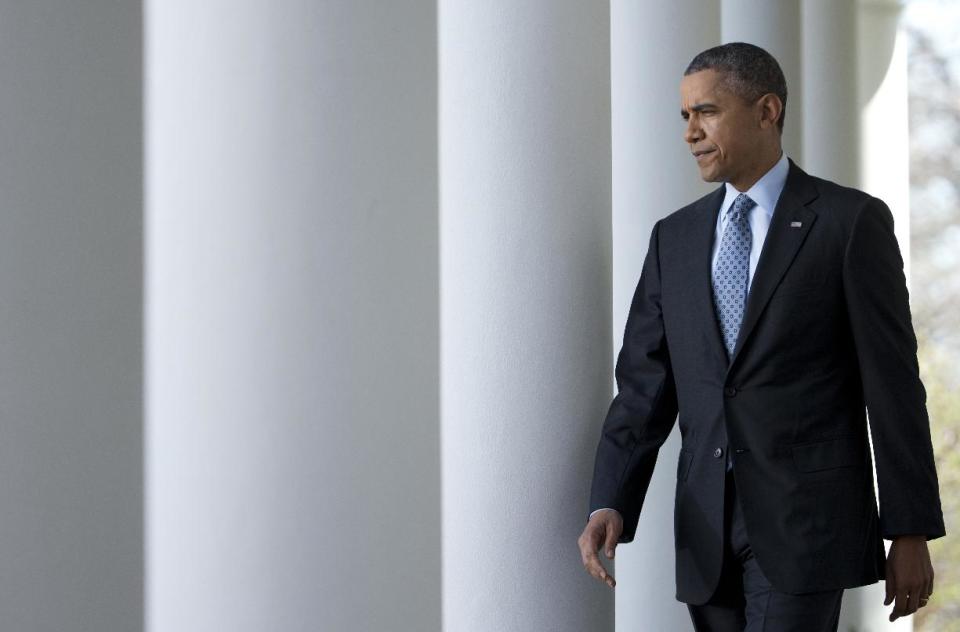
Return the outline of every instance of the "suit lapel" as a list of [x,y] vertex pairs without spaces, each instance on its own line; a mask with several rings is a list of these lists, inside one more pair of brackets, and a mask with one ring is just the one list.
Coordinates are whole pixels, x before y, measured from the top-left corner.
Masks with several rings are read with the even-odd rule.
[[[816,213],[806,205],[819,195],[812,178],[790,160],[786,183],[775,208],[755,272],[737,342],[729,364],[732,368],[776,287],[794,259],[816,219]],[[715,229],[715,222],[709,222],[711,231]],[[711,303],[711,315],[714,313]],[[799,228],[795,222],[800,222]]]
[[687,246],[685,258],[692,266],[694,280],[692,290],[695,303],[694,313],[698,321],[698,329],[703,332],[707,351],[724,371],[727,366],[726,348],[724,348],[713,302],[712,277],[712,252],[715,236],[717,216],[725,194],[725,186],[721,185],[719,189],[703,199],[695,211],[695,216],[690,236],[686,242]]

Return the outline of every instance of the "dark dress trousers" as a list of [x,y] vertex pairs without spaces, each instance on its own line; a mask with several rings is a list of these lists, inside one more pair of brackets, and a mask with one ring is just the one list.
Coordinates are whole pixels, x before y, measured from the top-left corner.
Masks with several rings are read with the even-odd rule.
[[[606,413],[596,454],[589,510],[610,506],[621,513],[625,527],[618,542],[632,542],[658,452],[677,420],[681,430],[674,512],[677,600],[692,604],[705,604],[716,588],[723,560],[725,459],[730,449],[736,486],[749,542],[761,570],[778,591],[795,594],[866,585],[885,577],[883,540],[902,534],[924,534],[928,540],[945,535],[923,386],[920,379],[902,260],[894,234],[892,213],[880,199],[804,173],[791,159],[787,179],[775,209],[754,276],[736,346],[730,359],[722,343],[711,296],[711,249],[724,186],[655,223],[642,271],[632,301],[615,370],[618,392]],[[879,515],[874,490],[866,410],[869,414],[879,491]]]

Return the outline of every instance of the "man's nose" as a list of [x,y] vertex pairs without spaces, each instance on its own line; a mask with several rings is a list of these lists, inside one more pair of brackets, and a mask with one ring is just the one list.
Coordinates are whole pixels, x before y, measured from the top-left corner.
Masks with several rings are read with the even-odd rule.
[[691,116],[688,120],[684,133],[684,140],[688,143],[695,143],[702,139],[702,131],[696,121],[695,117]]

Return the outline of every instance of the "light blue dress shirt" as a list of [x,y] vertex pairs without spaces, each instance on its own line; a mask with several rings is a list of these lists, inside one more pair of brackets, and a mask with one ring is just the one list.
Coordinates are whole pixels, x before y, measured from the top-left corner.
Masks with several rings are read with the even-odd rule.
[[[755,203],[748,216],[752,236],[748,278],[748,293],[751,286],[758,261],[776,204],[784,187],[789,169],[789,164],[786,154],[782,153],[779,161],[749,189],[745,192]],[[730,218],[727,214],[735,199],[741,192],[729,183],[725,183],[726,193],[718,213],[710,268],[715,272],[718,253],[724,230]]]
[[[779,161],[749,189],[745,192],[755,203],[748,216],[752,235],[748,279],[748,294],[752,283],[757,264],[775,207],[785,185],[789,169],[789,163],[786,153],[782,152]],[[716,228],[711,260],[711,272],[715,272],[717,257],[723,233],[729,218],[726,214],[740,193],[733,185],[727,182],[725,196],[717,215]],[[594,514],[607,508],[600,508],[590,513],[591,519]]]

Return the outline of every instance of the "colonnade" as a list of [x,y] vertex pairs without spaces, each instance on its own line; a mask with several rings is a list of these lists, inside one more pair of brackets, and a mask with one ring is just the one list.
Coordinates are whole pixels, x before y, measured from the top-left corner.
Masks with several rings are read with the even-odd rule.
[[[687,630],[689,614],[675,599],[672,514],[678,430],[662,448],[635,540],[617,551],[617,595],[583,573],[575,541],[585,523],[594,448],[614,389],[613,366],[652,224],[707,191],[682,140],[678,81],[694,54],[721,41],[748,40],[766,47],[782,62],[789,84],[785,143],[788,154],[811,173],[866,189],[889,201],[907,254],[905,49],[896,29],[899,4],[884,0],[610,0],[528,0],[353,2],[147,0],[143,5],[92,0],[39,0],[4,14],[1,72],[8,152],[0,171],[8,213],[2,249],[6,304],[0,329],[0,404],[5,415],[0,502],[14,509],[0,531],[7,557],[0,604],[11,629],[177,630],[552,631]],[[881,584],[845,594],[844,624],[870,625],[886,616]],[[873,131],[883,126],[883,152]]]

